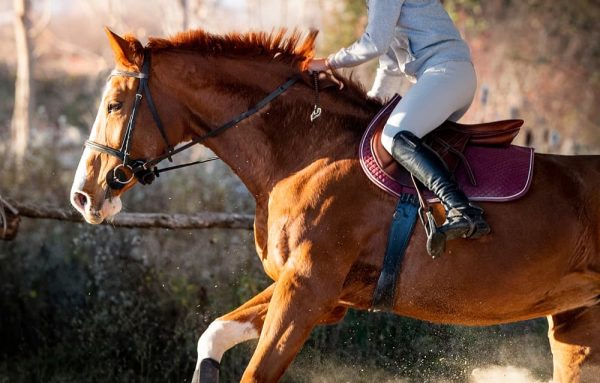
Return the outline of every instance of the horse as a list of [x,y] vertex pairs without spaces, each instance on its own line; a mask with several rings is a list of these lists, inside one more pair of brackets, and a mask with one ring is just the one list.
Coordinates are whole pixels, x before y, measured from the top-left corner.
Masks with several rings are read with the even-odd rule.
[[[391,218],[397,199],[373,185],[361,169],[357,153],[361,135],[382,104],[367,98],[363,89],[351,79],[341,78],[339,85],[330,76],[317,83],[321,116],[311,123],[309,116],[315,109],[315,87],[304,69],[309,58],[313,56],[316,33],[282,32],[214,35],[202,30],[184,32],[169,38],[151,38],[145,47],[133,36],[122,37],[106,29],[117,67],[107,82],[89,140],[77,168],[70,201],[89,223],[97,224],[121,210],[120,196],[139,183],[148,183],[148,166],[139,166],[141,160],[169,157],[183,141],[199,142],[214,151],[239,177],[256,200],[254,231],[257,254],[273,284],[242,305],[212,322],[198,340],[198,357],[193,382],[217,382],[221,356],[234,345],[254,338],[259,340],[241,382],[274,382],[280,379],[315,326],[339,322],[350,308],[369,311],[383,260]],[[493,232],[478,240],[457,239],[448,243],[444,256],[433,260],[425,251],[426,234],[422,226],[415,229],[402,263],[391,311],[397,314],[437,323],[483,326],[548,317],[554,382],[591,382],[600,374],[600,156],[565,156],[536,154],[532,185],[526,196],[509,203],[482,203]],[[158,119],[169,123],[157,130]],[[283,83],[287,88],[273,96]]]

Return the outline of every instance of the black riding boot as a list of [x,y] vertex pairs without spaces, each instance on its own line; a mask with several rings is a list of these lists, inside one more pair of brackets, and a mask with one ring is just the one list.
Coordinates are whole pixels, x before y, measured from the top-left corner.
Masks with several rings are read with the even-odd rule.
[[[490,227],[484,219],[482,209],[470,203],[468,199],[453,179],[446,166],[437,154],[424,144],[420,139],[410,132],[402,131],[393,138],[392,155],[396,160],[439,198],[445,208],[447,218],[445,223],[438,229],[438,233],[442,233],[446,240],[451,240],[457,238],[478,238],[490,232]],[[445,240],[436,240],[429,238],[428,249],[432,256],[440,255],[444,252]]]

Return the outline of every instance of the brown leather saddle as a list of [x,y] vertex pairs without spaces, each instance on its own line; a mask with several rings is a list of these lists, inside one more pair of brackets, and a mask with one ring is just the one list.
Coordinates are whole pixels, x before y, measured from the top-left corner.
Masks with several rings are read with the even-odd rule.
[[[437,152],[453,173],[460,163],[464,164],[472,184],[476,185],[476,181],[467,159],[463,154],[468,145],[491,147],[508,147],[518,134],[524,122],[523,120],[505,120],[493,122],[469,125],[447,121],[423,138],[424,142]],[[413,185],[408,172],[398,164],[384,148],[381,144],[381,137],[384,126],[394,108],[401,99],[400,95],[395,95],[384,107],[373,120],[368,129],[372,134],[370,138],[370,144],[374,158],[385,173],[390,177],[397,180],[404,185]]]

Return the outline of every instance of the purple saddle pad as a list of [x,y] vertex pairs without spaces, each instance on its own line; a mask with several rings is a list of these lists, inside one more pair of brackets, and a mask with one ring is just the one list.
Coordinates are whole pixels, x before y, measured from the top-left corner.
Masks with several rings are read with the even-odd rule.
[[[515,200],[525,195],[530,187],[532,181],[534,152],[532,148],[528,148],[511,145],[504,147],[469,146],[465,149],[464,154],[472,170],[476,182],[474,186],[468,176],[465,164],[461,162],[455,172],[455,176],[460,186],[470,199],[477,201],[502,202]],[[416,193],[414,187],[407,181],[408,177],[394,178],[385,172],[375,153],[373,145],[380,143],[374,143],[375,132],[378,128],[372,124],[363,135],[359,148],[360,162],[363,170],[372,182],[379,187],[392,195],[399,196],[404,193]],[[427,192],[426,197],[431,202],[438,201],[433,194]]]

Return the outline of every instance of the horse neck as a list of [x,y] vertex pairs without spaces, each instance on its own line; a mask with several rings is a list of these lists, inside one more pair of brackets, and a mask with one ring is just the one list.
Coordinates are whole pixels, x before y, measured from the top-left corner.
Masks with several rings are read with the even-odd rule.
[[[355,158],[360,134],[373,112],[347,89],[343,91],[331,90],[319,93],[323,115],[313,124],[309,121],[315,98],[315,91],[301,80],[259,112],[219,135],[206,141],[205,145],[215,152],[241,179],[257,200],[268,196],[271,189],[281,180],[319,160],[333,161],[346,158]],[[169,83],[178,91],[172,92],[187,108],[191,123],[185,132],[183,139],[189,139],[221,125],[253,107],[256,103],[274,90],[295,73],[289,65],[261,60],[222,58],[206,58],[190,55],[183,58],[167,55],[165,64],[170,68]]]

